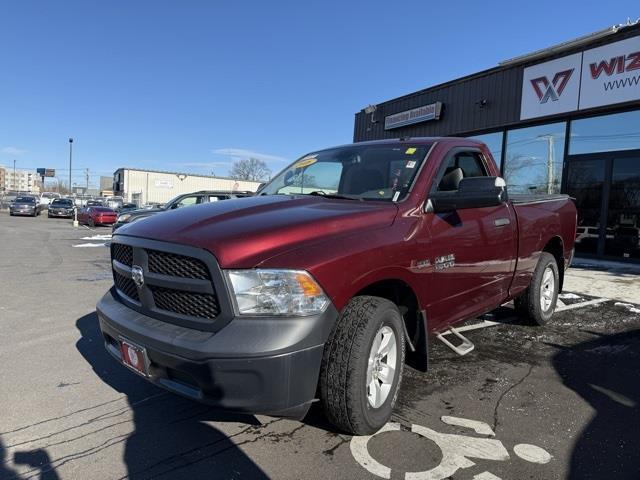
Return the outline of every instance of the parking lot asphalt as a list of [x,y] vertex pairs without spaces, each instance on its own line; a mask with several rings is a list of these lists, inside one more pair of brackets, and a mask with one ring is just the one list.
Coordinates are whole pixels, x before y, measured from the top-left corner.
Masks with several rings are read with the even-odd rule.
[[395,479],[640,479],[640,306],[625,301],[604,299],[566,291],[552,324],[536,328],[520,324],[507,306],[487,316],[500,325],[467,333],[477,348],[462,358],[437,341],[431,343],[429,373],[407,369],[395,414],[383,432],[369,437],[352,437],[334,431],[315,407],[303,422],[260,416],[240,416],[214,410],[156,388],[120,365],[104,351],[94,311],[96,302],[111,284],[107,228],[73,228],[67,219],[14,218],[0,211],[0,479],[242,478]]

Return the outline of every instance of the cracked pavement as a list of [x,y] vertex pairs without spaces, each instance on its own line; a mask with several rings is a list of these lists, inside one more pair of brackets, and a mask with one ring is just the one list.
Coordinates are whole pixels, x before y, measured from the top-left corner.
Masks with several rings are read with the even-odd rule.
[[[108,229],[74,230],[66,220],[39,218],[11,218],[2,211],[0,223],[0,479],[249,478],[378,479],[356,462],[350,449],[351,437],[332,430],[316,405],[303,422],[260,416],[241,416],[217,411],[157,389],[115,362],[104,350],[93,311],[97,299],[110,287],[108,248],[72,248],[74,244],[87,243],[82,237],[108,233]],[[430,344],[431,371],[424,373],[407,368],[394,417],[402,429],[381,434],[369,440],[368,451],[377,461],[391,469],[390,479],[402,479],[406,472],[426,471],[442,462],[442,452],[433,442],[410,431],[412,425],[421,425],[439,432],[480,437],[468,428],[443,423],[440,418],[445,415],[485,422],[510,454],[507,461],[473,459],[474,465],[458,471],[452,479],[492,478],[486,472],[503,479],[640,479],[640,441],[636,433],[640,420],[640,314],[632,302],[608,301],[558,313],[550,325],[540,328],[518,324],[508,306],[495,311],[491,317],[505,324],[467,333],[477,349],[461,358],[436,341]],[[530,444],[541,448],[553,456],[547,464],[533,463],[514,454],[515,445]],[[566,297],[567,305],[593,299],[576,291],[578,298]]]

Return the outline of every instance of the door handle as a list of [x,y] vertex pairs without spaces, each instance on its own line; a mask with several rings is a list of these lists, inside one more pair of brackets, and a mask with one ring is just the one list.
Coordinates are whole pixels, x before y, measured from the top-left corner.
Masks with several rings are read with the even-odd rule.
[[500,227],[505,226],[511,224],[510,219],[506,218],[499,218],[494,220],[494,224],[496,227]]

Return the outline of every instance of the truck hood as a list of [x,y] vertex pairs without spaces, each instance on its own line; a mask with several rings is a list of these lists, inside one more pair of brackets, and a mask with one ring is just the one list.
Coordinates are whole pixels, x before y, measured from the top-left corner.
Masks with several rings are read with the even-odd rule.
[[117,235],[133,236],[193,246],[205,249],[214,254],[222,268],[253,268],[272,257],[293,249],[366,230],[385,227],[392,224],[398,210],[395,204],[389,203],[334,199],[311,196],[274,195],[232,199],[169,211],[123,226],[118,230]]

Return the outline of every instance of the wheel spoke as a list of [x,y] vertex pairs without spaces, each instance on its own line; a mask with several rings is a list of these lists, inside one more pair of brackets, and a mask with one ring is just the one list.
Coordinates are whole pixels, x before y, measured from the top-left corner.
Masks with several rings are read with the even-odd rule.
[[383,403],[386,398],[383,394],[380,383],[378,380],[374,380],[373,384],[374,383],[375,387],[374,389],[376,397],[376,402],[375,400],[374,406],[377,408]]
[[380,346],[383,340],[383,336],[382,331],[379,331],[376,335],[374,339],[373,346],[372,344],[370,358],[373,357],[379,352]]
[[370,358],[368,362],[367,368],[366,379],[366,384],[369,385],[373,380],[373,373],[374,363],[372,359]]
[[382,335],[382,340],[377,351],[382,357],[386,356],[389,352],[391,348],[392,345],[395,345],[394,339],[392,334]]
[[372,379],[368,386],[368,399],[370,403],[373,407],[376,407],[377,405],[379,394],[379,383],[376,379]]

